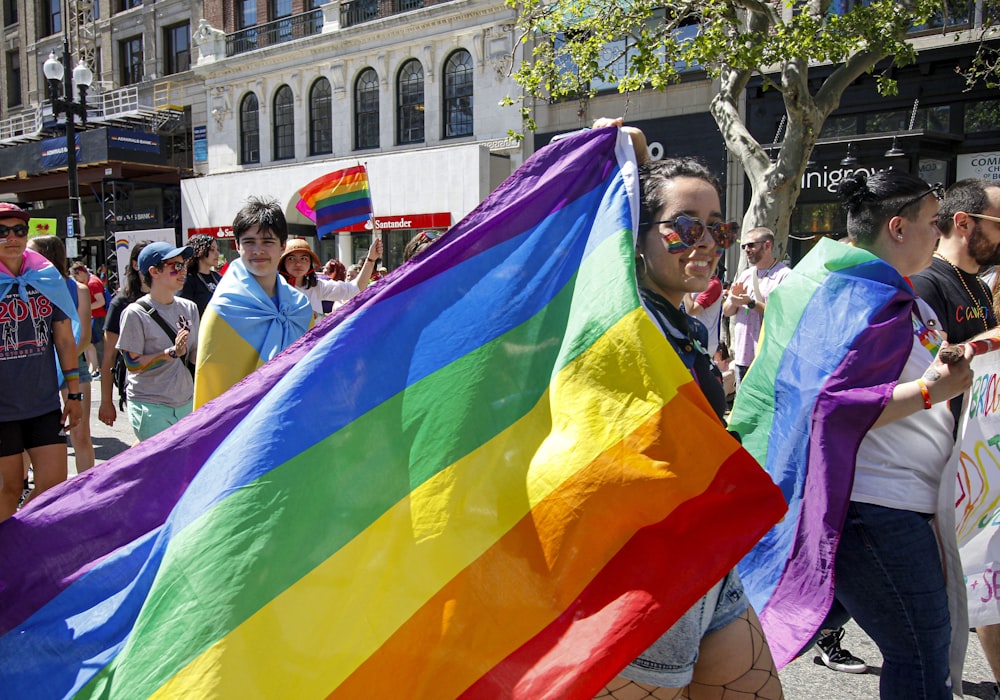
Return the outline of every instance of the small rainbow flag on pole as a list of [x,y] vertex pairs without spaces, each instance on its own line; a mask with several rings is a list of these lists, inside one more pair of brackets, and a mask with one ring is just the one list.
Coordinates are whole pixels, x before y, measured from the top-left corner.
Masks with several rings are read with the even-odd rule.
[[589,699],[713,585],[785,511],[779,491],[723,426],[639,300],[634,274],[636,167],[629,140],[616,129],[598,129],[543,148],[427,253],[367,290],[239,384],[163,433],[46,493],[0,526],[0,689],[11,698],[395,698],[445,700],[456,698]]
[[336,171],[316,179],[298,191],[300,199],[295,208],[316,224],[319,237],[323,238],[330,234],[349,226],[366,221],[372,216],[372,206],[366,167],[360,164],[354,167]]

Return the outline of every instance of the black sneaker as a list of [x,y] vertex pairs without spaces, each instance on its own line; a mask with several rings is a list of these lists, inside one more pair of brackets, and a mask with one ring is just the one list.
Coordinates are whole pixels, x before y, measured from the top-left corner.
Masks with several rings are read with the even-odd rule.
[[846,631],[842,628],[835,631],[823,633],[817,641],[816,645],[820,653],[820,661],[830,669],[842,672],[859,674],[867,672],[868,668],[864,661],[852,655],[848,650],[841,648],[840,643]]

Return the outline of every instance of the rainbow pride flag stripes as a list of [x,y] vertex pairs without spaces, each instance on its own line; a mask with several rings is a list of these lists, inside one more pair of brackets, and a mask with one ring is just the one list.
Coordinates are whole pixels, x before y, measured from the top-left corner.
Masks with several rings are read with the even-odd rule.
[[299,191],[300,198],[295,207],[305,216],[316,223],[318,235],[322,238],[346,227],[368,220],[372,214],[372,207],[367,172],[364,164],[336,171],[315,179]]
[[640,305],[633,271],[636,170],[629,141],[615,129],[600,129],[543,148],[432,249],[351,301],[243,382],[168,430],[52,491],[0,526],[0,685],[13,697],[143,698],[590,698],[730,568],[785,511],[779,491],[720,424],[686,370]]
[[741,563],[738,569],[779,669],[791,661],[818,630],[833,601],[833,565],[853,483],[856,454],[863,438],[880,415],[903,369],[912,343],[898,343],[900,337],[910,338],[915,297],[912,287],[895,269],[867,251],[823,238],[768,298],[762,345],[741,387],[728,426],[741,435],[744,444],[781,488],[790,510]]

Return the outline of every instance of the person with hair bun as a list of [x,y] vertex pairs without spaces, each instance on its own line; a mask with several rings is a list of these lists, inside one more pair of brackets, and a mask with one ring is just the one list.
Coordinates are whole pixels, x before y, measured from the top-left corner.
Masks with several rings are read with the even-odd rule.
[[[971,386],[970,349],[952,365],[944,363],[937,351],[947,345],[940,322],[930,306],[916,296],[908,278],[930,265],[938,238],[940,188],[901,171],[887,170],[868,176],[863,171],[842,180],[837,191],[847,211],[849,245],[821,239],[776,292],[765,316],[765,342],[736,400],[729,424],[801,511],[794,547],[786,548],[769,533],[740,567],[753,601],[773,595],[744,570],[767,571],[774,562],[767,557],[782,557],[778,571],[808,572],[780,591],[784,600],[767,599],[765,632],[786,649],[808,649],[821,629],[839,629],[851,616],[875,642],[884,658],[880,681],[880,698],[947,700],[960,680],[967,632],[960,619],[953,626],[949,610],[964,609],[964,593],[953,522],[953,506],[938,500],[942,477],[954,446],[953,417],[947,402]],[[792,322],[781,315],[792,311],[803,315]],[[770,431],[770,422],[781,427],[780,437]]]

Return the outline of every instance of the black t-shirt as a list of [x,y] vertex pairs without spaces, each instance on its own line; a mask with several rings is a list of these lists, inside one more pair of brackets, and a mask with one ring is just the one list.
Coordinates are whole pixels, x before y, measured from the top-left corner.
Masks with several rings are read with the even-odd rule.
[[[949,343],[961,343],[998,325],[993,309],[993,298],[988,286],[975,275],[968,273],[935,256],[930,266],[910,279],[917,293],[933,310],[941,322]],[[964,395],[950,399],[949,405],[955,418],[954,434],[957,435]]]
[[106,318],[105,319],[104,331],[113,333],[119,336],[121,331],[120,324],[121,315],[126,307],[136,299],[130,299],[120,294],[116,294],[108,306]]
[[947,334],[948,343],[960,343],[997,326],[997,320],[994,314],[992,294],[987,286],[977,276],[953,267],[950,263],[935,256],[930,266],[911,278],[916,292],[934,311]]
[[197,271],[187,275],[184,286],[177,296],[194,301],[198,308],[200,316],[204,315],[205,310],[221,278],[218,272],[212,271],[204,275]]

